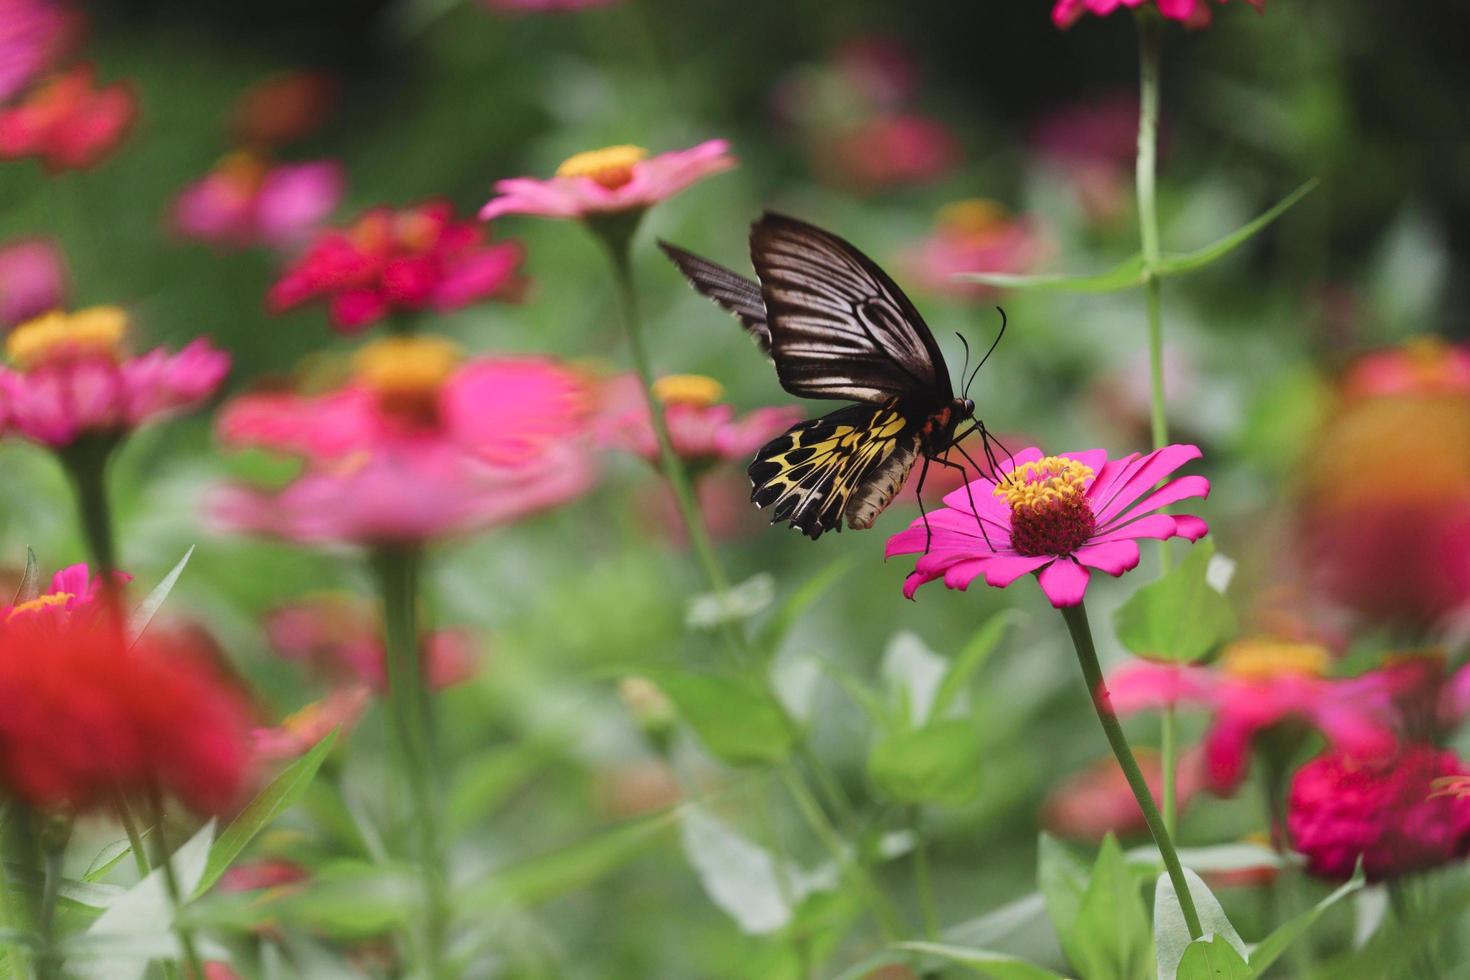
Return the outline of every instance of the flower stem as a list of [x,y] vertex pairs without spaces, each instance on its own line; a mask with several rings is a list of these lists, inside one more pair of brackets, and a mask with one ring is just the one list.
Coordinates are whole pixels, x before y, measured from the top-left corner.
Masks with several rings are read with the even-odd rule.
[[910,807],[909,817],[911,831],[914,835],[913,866],[916,889],[926,936],[930,941],[937,942],[941,937],[941,928],[937,902],[934,890],[927,843],[924,834],[925,830],[921,806],[915,805]]
[[180,943],[189,979],[205,977],[203,963],[194,940],[193,931],[184,920],[184,903],[182,891],[169,853],[167,849],[163,830],[164,818],[161,800],[154,798],[154,841],[157,851],[155,863],[161,871],[174,920],[174,930]]
[[1153,797],[1112,708],[1109,693],[1104,682],[1085,608],[1080,604],[1060,610],[1067,625],[1092,702],[1107,739],[1137,801],[1156,844],[1177,896],[1191,939],[1203,937],[1203,929],[1171,837],[1154,802]]
[[85,435],[59,454],[74,490],[82,532],[96,573],[104,584],[103,589],[112,590],[117,564],[114,531],[106,484],[108,466],[117,441],[115,435]]
[[408,789],[416,838],[415,849],[424,888],[422,934],[419,952],[423,974],[432,980],[448,976],[444,955],[449,910],[439,802],[442,796],[432,695],[424,681],[418,618],[418,581],[422,555],[413,548],[386,548],[376,553],[373,562],[383,602],[389,709],[397,750],[394,754],[402,784]]
[[116,804],[117,814],[129,841],[131,852],[141,880],[153,870],[144,845],[144,840],[126,799],[119,797]]

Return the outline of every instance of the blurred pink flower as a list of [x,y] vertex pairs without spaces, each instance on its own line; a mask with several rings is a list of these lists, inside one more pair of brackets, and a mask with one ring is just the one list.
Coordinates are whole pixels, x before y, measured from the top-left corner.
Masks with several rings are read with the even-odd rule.
[[913,113],[893,113],[873,116],[848,127],[818,136],[814,145],[815,166],[829,181],[866,193],[901,186],[931,182],[950,172],[960,161],[959,142],[948,127],[933,119]]
[[1326,650],[1315,645],[1267,640],[1242,640],[1227,648],[1216,668],[1133,660],[1113,672],[1106,681],[1115,713],[1123,715],[1175,705],[1205,707],[1213,716],[1204,744],[1206,785],[1214,792],[1225,796],[1235,791],[1247,775],[1253,743],[1258,734],[1290,720],[1302,721],[1318,729],[1337,748],[1363,758],[1380,758],[1394,751],[1398,743],[1398,719],[1390,692],[1381,678],[1370,674],[1359,678],[1333,679],[1324,676],[1330,660]]
[[284,249],[303,243],[337,205],[343,194],[345,180],[342,166],[332,160],[271,166],[265,161],[244,152],[228,156],[213,172],[183,189],[173,203],[171,221],[176,233],[224,248],[241,248],[259,244]]
[[337,331],[354,335],[387,316],[430,310],[448,312],[488,298],[517,299],[523,284],[518,272],[524,253],[516,242],[489,243],[486,231],[472,222],[455,221],[451,204],[433,202],[402,210],[379,208],[368,211],[346,230],[326,229],[286,270],[267,295],[267,308],[276,315],[321,298],[328,302],[330,321]]
[[73,19],[64,5],[54,0],[0,0],[0,102],[8,101],[19,93],[50,65],[68,39]]
[[312,876],[308,868],[293,861],[279,858],[265,858],[234,864],[221,875],[218,884],[219,892],[230,893],[268,889],[279,889],[305,882]]
[[[1110,14],[1120,7],[1135,8],[1147,2],[1155,3],[1163,17],[1181,22],[1187,27],[1196,28],[1208,25],[1211,20],[1211,12],[1207,0],[1056,0],[1052,13],[1053,22],[1060,28],[1070,27],[1087,12],[1101,17]],[[1259,12],[1264,10],[1265,0],[1246,0]]]
[[580,153],[565,161],[550,180],[526,177],[496,181],[496,195],[479,211],[480,220],[490,220],[505,214],[525,214],[556,218],[579,218],[644,209],[676,194],[704,178],[733,168],[736,164],[726,140],[710,140],[686,150],[668,152],[650,157],[645,149],[624,145]]
[[[1056,836],[1098,844],[1109,832],[1120,837],[1143,836],[1149,833],[1146,822],[1121,768],[1113,756],[1097,759],[1085,769],[1063,779],[1046,797],[1041,811],[1041,825]],[[1176,804],[1182,812],[1201,788],[1201,761],[1198,752],[1189,752],[1177,763]],[[1158,753],[1146,750],[1136,750],[1137,761],[1157,805],[1161,805],[1163,767]]]
[[[33,598],[0,608],[0,627],[22,617],[50,617],[58,620],[58,625],[68,624],[74,617],[101,614],[108,608],[98,601],[104,594],[103,580],[91,577],[89,566],[83,563],[68,566],[54,573],[48,589]],[[116,571],[114,581],[119,588],[131,581],[132,575]]]
[[[662,403],[668,430],[676,452],[694,467],[725,461],[747,461],[760,447],[805,417],[798,406],[760,408],[737,418],[733,407],[718,401],[723,395],[722,385],[710,378],[692,375],[670,375],[656,381],[652,390]],[[659,451],[645,395],[637,377],[629,373],[606,382],[596,424],[600,441],[657,463]]]
[[1331,879],[1348,879],[1361,858],[1368,881],[1383,881],[1457,861],[1470,854],[1470,798],[1435,791],[1437,783],[1470,775],[1470,768],[1452,752],[1419,743],[1390,758],[1356,759],[1346,752],[1329,751],[1302,766],[1294,776],[1289,794],[1287,823],[1294,849],[1306,856],[1308,872]]
[[127,315],[115,307],[95,307],[73,313],[52,312],[18,327],[8,336],[5,347],[14,367],[0,369],[0,405],[8,430],[53,448],[65,447],[87,433],[120,435],[169,414],[197,407],[213,395],[229,371],[230,358],[200,337],[172,355],[161,347],[140,356],[128,356],[123,349]]
[[915,97],[918,86],[918,71],[914,59],[902,43],[894,37],[874,34],[854,38],[842,44],[833,55],[833,66],[847,88],[859,93],[865,104],[874,109],[887,109],[899,107]]
[[989,295],[995,291],[991,287],[955,279],[956,274],[979,272],[1017,274],[1031,270],[1045,255],[1049,248],[1030,219],[1010,217],[1000,205],[985,199],[970,199],[949,204],[940,210],[933,234],[905,254],[902,260],[917,283],[931,290],[969,297]]
[[1402,345],[1362,355],[1346,371],[1340,382],[1344,398],[1355,399],[1402,395],[1425,398],[1470,395],[1470,346],[1449,344],[1435,336],[1414,337]]
[[[282,657],[307,664],[313,672],[329,680],[364,682],[381,695],[387,687],[382,627],[372,606],[347,595],[321,595],[273,610],[266,618],[265,629],[273,646]],[[443,629],[427,633],[423,638],[422,656],[429,685],[437,690],[463,682],[473,676],[475,668],[474,641],[465,630]]]
[[242,93],[232,109],[230,127],[235,142],[246,146],[266,148],[282,146],[303,139],[319,129],[336,101],[338,84],[332,76],[320,71],[295,70],[275,73],[253,84]]
[[1064,175],[1070,182],[1084,213],[1093,221],[1104,222],[1115,220],[1131,213],[1133,172],[1137,147],[1138,102],[1135,94],[1121,93],[1089,102],[1071,104],[1051,110],[1039,120],[1030,135],[1030,142],[1041,161]]
[[616,5],[621,0],[480,0],[481,4],[491,10],[501,13],[552,13],[576,11]]
[[0,109],[0,159],[39,158],[48,170],[87,169],[99,163],[119,145],[136,116],[136,98],[129,84],[120,82],[96,88],[92,66],[80,65],[38,84],[17,104]]
[[943,498],[946,506],[890,538],[885,555],[922,553],[904,585],[904,594],[911,599],[920,586],[941,577],[948,588],[964,589],[979,576],[992,586],[1004,588],[1027,573],[1035,573],[1041,588],[1055,608],[1081,604],[1093,568],[1117,577],[1135,567],[1140,559],[1137,539],[1184,537],[1193,542],[1207,533],[1207,524],[1195,516],[1158,513],[1159,508],[1210,492],[1208,480],[1196,475],[1180,477],[1153,488],[1184,464],[1202,455],[1195,446],[1173,445],[1149,453],[1108,460],[1103,449],[1045,457],[1032,447],[1001,463],[1001,484],[984,477]]
[[341,729],[340,737],[344,737],[359,721],[372,700],[372,692],[367,685],[354,685],[336,689],[320,700],[311,703],[284,719],[275,727],[253,729],[251,733],[256,758],[265,761],[286,761],[304,754],[334,730]]
[[0,330],[6,330],[61,306],[65,298],[65,266],[57,246],[47,239],[28,239],[13,242],[0,248]]

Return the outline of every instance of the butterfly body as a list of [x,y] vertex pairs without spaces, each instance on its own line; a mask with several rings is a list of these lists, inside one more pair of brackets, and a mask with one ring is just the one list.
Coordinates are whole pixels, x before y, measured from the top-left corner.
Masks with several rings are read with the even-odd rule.
[[758,282],[664,242],[661,246],[695,288],[738,317],[774,363],[781,386],[797,396],[855,402],[819,418],[800,423],[762,448],[749,466],[754,504],[771,512],[772,523],[785,522],[814,539],[827,530],[868,529],[898,493],[917,460],[955,467],[945,458],[961,424],[974,417],[974,402],[954,396],[944,358],[930,330],[906,296],[876,264],[840,237],[786,216],[767,213],[751,227],[750,247]]

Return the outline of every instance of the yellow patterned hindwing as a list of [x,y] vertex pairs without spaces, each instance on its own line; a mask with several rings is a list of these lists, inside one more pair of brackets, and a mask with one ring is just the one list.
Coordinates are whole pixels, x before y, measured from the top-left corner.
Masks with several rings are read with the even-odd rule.
[[907,420],[892,402],[882,405],[853,405],[823,417],[802,423],[764,446],[748,469],[752,482],[752,500],[761,508],[771,508],[773,524],[785,521],[814,540],[827,530],[840,530],[844,515],[854,528],[868,528],[902,482],[918,451],[918,438]]

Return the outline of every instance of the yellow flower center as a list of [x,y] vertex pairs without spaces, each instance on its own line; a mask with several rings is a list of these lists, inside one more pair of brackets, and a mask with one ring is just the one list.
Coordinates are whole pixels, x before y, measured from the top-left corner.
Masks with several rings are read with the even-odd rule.
[[1008,210],[996,201],[984,198],[972,198],[951,203],[941,208],[937,214],[936,223],[943,231],[963,237],[976,237],[984,235],[1006,220],[1008,216]]
[[268,169],[264,161],[258,156],[247,151],[236,151],[223,156],[217,167],[217,171],[229,182],[231,189],[243,196],[251,195],[259,188],[265,177]]
[[96,356],[115,361],[122,357],[122,347],[128,324],[127,314],[119,308],[111,306],[98,306],[68,314],[58,310],[46,313],[17,327],[6,340],[6,352],[11,361],[25,370],[43,363],[73,358]]
[[703,375],[685,374],[677,374],[663,377],[654,382],[652,389],[655,397],[665,405],[687,405],[702,408],[715,404],[723,397],[724,391],[723,386],[716,380]]
[[556,170],[556,177],[586,177],[610,190],[616,189],[629,183],[633,179],[635,165],[647,158],[649,154],[646,149],[631,145],[618,145],[576,154],[562,163]]
[[73,593],[55,592],[41,595],[28,601],[20,603],[11,608],[6,617],[7,622],[18,615],[41,611],[46,609],[64,605],[74,597]]
[[440,337],[423,336],[419,337],[389,337],[364,346],[353,358],[354,374],[357,382],[375,393],[383,410],[416,422],[432,422],[437,416],[440,390],[462,360],[462,351],[455,343]]
[[1326,648],[1316,644],[1265,639],[1244,639],[1231,644],[1222,653],[1220,666],[1227,675],[1246,680],[1264,681],[1285,675],[1317,677],[1324,676],[1330,667],[1331,657]]
[[1096,527],[1096,519],[1085,493],[1089,481],[1094,474],[1090,467],[1074,459],[1052,456],[1019,465],[1002,479],[993,492],[995,496],[1005,500],[1011,509],[1012,544],[1018,553],[1029,556],[1070,554],[1090,538]]

